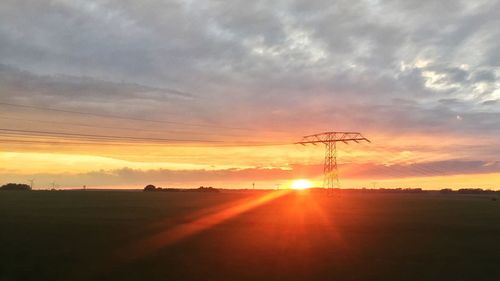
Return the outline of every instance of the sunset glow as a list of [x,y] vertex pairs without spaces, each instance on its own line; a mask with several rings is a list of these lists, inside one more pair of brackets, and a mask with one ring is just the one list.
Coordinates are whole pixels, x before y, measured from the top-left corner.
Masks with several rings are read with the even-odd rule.
[[292,189],[301,190],[311,188],[313,185],[314,184],[310,181],[306,179],[300,179],[298,180],[294,180],[292,183],[291,187]]
[[500,0],[363,0],[341,1],[309,0],[278,1],[128,0],[0,0],[0,246],[0,280],[120,280],[218,281],[259,280],[267,281],[362,280],[406,281],[427,280],[500,280],[500,242],[500,132]]
[[[319,187],[323,181],[324,144],[298,145],[302,137],[330,131],[353,131],[361,133],[372,142],[338,142],[338,175],[341,188],[419,187],[432,189],[470,187],[498,189],[500,166],[498,143],[500,136],[500,71],[494,51],[500,48],[499,42],[483,34],[497,34],[497,25],[487,22],[477,31],[453,25],[467,15],[482,15],[498,8],[479,5],[458,5],[436,33],[426,28],[428,22],[441,21],[441,17],[423,19],[408,5],[371,1],[359,5],[362,9],[345,2],[316,14],[318,8],[306,1],[296,6],[286,2],[274,2],[264,9],[251,1],[243,8],[230,9],[218,4],[180,1],[167,9],[163,2],[152,0],[141,6],[131,2],[57,1],[27,9],[13,1],[0,4],[2,49],[0,59],[0,183],[33,181],[34,189],[48,189],[54,182],[62,188],[141,188],[150,183],[169,187],[190,188],[202,185],[236,189],[274,189],[281,184],[288,189],[291,179],[309,178]],[[436,10],[431,1],[414,6],[424,14]],[[348,18],[348,27],[334,21],[341,18]],[[461,44],[446,44],[442,42],[465,42]]]

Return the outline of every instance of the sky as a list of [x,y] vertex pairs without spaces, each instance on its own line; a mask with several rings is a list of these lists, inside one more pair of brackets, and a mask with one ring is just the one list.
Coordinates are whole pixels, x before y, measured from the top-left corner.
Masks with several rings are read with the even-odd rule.
[[195,187],[200,185],[233,188],[273,188],[278,184],[288,187],[292,179],[307,178],[321,186],[324,147],[294,145],[302,136],[327,131],[359,131],[373,143],[338,145],[341,187],[500,188],[500,1],[417,0],[397,1],[366,0],[362,1],[186,1],[3,0],[0,4],[0,183],[35,181],[35,188],[61,187],[140,188],[150,183],[166,187]]

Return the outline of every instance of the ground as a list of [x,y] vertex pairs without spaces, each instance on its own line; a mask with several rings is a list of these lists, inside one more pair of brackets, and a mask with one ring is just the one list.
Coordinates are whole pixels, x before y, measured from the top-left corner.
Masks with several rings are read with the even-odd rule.
[[167,193],[80,191],[39,191],[35,192],[0,192],[0,281],[15,280],[308,280],[500,280],[500,202],[487,195],[446,195],[434,193],[416,194],[349,194],[330,196],[302,191],[271,193],[241,193],[233,192],[211,193]]

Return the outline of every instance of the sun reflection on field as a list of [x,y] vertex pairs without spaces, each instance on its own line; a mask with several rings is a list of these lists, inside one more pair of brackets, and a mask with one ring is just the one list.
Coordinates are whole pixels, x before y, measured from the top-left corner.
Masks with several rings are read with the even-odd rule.
[[206,214],[195,215],[193,219],[188,223],[180,225],[176,227],[167,229],[137,242],[124,252],[129,252],[125,255],[132,259],[142,257],[150,254],[162,248],[192,236],[198,233],[211,228],[219,224],[265,204],[269,203],[288,194],[291,191],[281,191],[267,192],[263,194],[250,197],[220,208],[220,209],[212,213]]

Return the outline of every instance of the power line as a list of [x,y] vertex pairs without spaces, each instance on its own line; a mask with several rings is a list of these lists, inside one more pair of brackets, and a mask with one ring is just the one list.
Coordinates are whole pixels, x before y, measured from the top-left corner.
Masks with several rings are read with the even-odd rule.
[[120,145],[124,146],[137,145],[146,146],[144,145],[153,146],[165,145],[163,144],[148,144],[142,143],[144,144],[122,143],[102,143],[82,142],[78,142],[56,141],[44,141],[18,140],[0,140],[0,143],[15,144],[30,144],[51,145],[91,145],[95,144],[102,145],[110,145],[115,146]]
[[165,145],[165,142],[161,142],[145,143],[144,141],[130,140],[125,141],[111,138],[97,138],[99,137],[91,138],[84,138],[76,136],[65,136],[62,139],[61,136],[51,135],[38,134],[20,133],[0,132],[0,136],[5,137],[2,141],[8,141],[12,142],[29,140],[33,140],[41,143],[44,142],[54,142],[60,140],[56,143],[60,143],[63,144],[77,141],[82,144],[121,144],[146,144]]
[[159,130],[154,130],[138,128],[115,126],[110,126],[92,125],[80,123],[66,122],[55,121],[39,120],[21,118],[17,118],[0,116],[0,119],[4,119],[11,120],[31,122],[53,124],[57,124],[75,126],[91,128],[97,128],[119,130],[136,131],[158,133],[164,133],[187,134],[211,135],[218,135],[234,137],[244,137],[244,135],[225,134],[215,133],[209,133],[197,131],[187,131]]
[[[18,140],[10,139],[12,140],[2,139],[0,143],[19,144],[24,143],[45,145],[43,144],[68,145],[109,145],[113,146],[117,145],[124,146],[161,146],[170,145],[173,143],[149,143],[127,142],[122,142],[118,143],[113,141],[107,142],[85,141],[77,142],[69,141],[31,140]],[[291,143],[241,143],[235,142],[233,143],[226,143],[194,144],[190,144],[189,147],[262,147],[281,146],[285,146],[294,145]]]
[[[401,156],[394,158],[388,159],[390,158],[378,156],[380,160],[380,164],[374,166],[375,170],[380,171],[382,168],[391,174],[395,173],[401,177],[415,177],[413,176],[422,177],[430,177],[441,176],[449,174],[449,173],[440,169],[428,167],[423,164],[429,162],[419,163],[414,162],[416,160],[426,159],[422,157],[415,157]],[[381,148],[374,147],[371,149],[378,152],[382,152],[385,156],[387,151]],[[381,163],[392,163],[388,166]],[[403,162],[413,162],[409,164]],[[348,152],[344,151],[344,153],[351,154]]]
[[65,133],[61,132],[42,131],[26,130],[18,130],[12,129],[0,128],[0,131],[19,133],[37,134],[41,135],[58,136],[72,136],[79,137],[102,138],[107,138],[121,140],[130,140],[153,141],[176,142],[221,142],[219,141],[209,140],[189,139],[157,138],[144,138],[125,136],[100,135],[88,134]]
[[[0,141],[1,143],[18,144],[22,143],[39,144],[43,145],[44,144],[71,145],[109,145],[116,146],[114,145],[127,146],[163,146],[173,144],[171,143],[155,143],[121,142],[119,143],[111,141],[107,142],[87,141],[76,142],[70,141],[62,141],[40,140],[34,140],[4,139]],[[190,144],[189,147],[260,147],[283,146],[294,145],[290,143],[234,143],[222,143],[200,144]]]
[[113,142],[120,141],[132,142],[136,143],[142,141],[154,142],[157,144],[162,144],[176,142],[201,143],[208,143],[218,147],[223,146],[243,147],[246,146],[252,147],[263,146],[276,146],[291,145],[291,142],[237,142],[217,140],[186,139],[158,138],[145,138],[126,136],[99,135],[93,134],[82,134],[58,132],[47,131],[21,130],[0,128],[0,135],[30,137],[35,137],[58,138],[62,137],[67,138],[75,138],[79,140],[82,138],[90,144],[98,144],[104,141]]
[[189,123],[173,121],[156,120],[152,119],[127,117],[109,114],[98,113],[94,113],[78,111],[66,110],[54,108],[25,105],[0,102],[0,105],[15,107],[23,108],[27,108],[39,110],[66,113],[83,115],[100,117],[117,119],[147,122],[159,123],[179,125],[188,126],[199,127],[214,128],[234,130],[244,130],[253,131],[254,129],[249,128],[221,126],[204,124],[194,123]]
[[[425,162],[420,161],[420,163],[414,162],[416,161],[424,159],[426,158],[421,156],[419,157],[400,156],[400,157],[395,158],[390,161],[386,158],[385,157],[385,162],[391,162],[394,163],[400,167],[404,169],[409,169],[418,172],[427,176],[441,176],[448,173],[440,169],[436,168],[432,168],[424,165],[424,163],[429,163],[429,161]],[[413,163],[401,165],[400,162],[413,162]],[[375,148],[375,150],[381,152],[386,152],[379,148]]]

